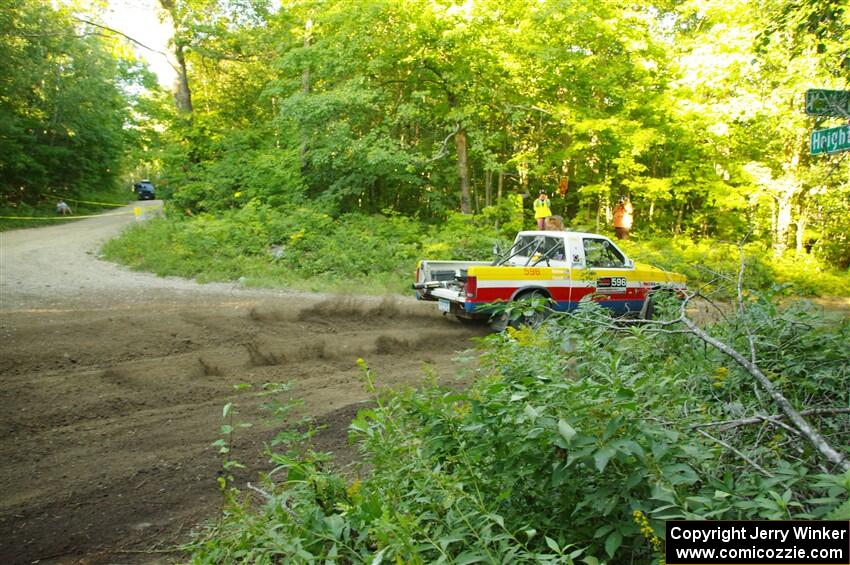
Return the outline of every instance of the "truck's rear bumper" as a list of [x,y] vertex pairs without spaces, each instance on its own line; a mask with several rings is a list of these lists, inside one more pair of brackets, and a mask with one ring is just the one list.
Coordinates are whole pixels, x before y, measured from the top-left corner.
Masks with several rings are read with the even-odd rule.
[[466,298],[461,292],[448,289],[435,289],[430,292],[430,300],[438,300],[441,304],[440,310],[460,317],[475,319],[486,319],[490,317],[490,313],[478,311],[489,303],[478,303],[468,302]]
[[430,295],[438,299],[442,299],[457,303],[464,303],[466,297],[459,292],[454,290],[442,288],[439,288],[431,290]]

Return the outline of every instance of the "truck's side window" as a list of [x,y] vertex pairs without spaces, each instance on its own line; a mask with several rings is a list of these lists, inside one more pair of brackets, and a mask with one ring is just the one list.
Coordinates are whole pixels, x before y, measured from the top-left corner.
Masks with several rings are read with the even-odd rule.
[[544,246],[543,255],[548,259],[561,261],[565,259],[566,257],[563,239],[554,237],[548,238],[547,236]]
[[591,238],[584,238],[583,243],[586,265],[589,268],[625,268],[625,257],[614,247],[607,240]]
[[526,236],[519,238],[512,248],[511,252],[516,254],[516,258],[522,262],[530,264],[544,263],[554,261],[564,261],[566,257],[563,237],[549,237],[537,235],[538,236]]

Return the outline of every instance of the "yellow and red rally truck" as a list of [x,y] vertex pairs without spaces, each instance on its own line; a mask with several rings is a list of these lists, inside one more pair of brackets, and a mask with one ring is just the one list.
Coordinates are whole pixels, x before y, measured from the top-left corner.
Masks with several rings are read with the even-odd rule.
[[549,300],[550,307],[557,311],[573,311],[583,299],[593,300],[610,309],[615,315],[651,318],[653,306],[652,294],[662,289],[681,295],[686,289],[686,276],[630,260],[609,238],[598,234],[567,231],[523,231],[518,233],[511,248],[492,262],[474,261],[443,261],[421,260],[418,265],[413,286],[418,299],[436,301],[440,311],[457,316],[460,320],[477,319],[490,319],[492,315],[491,305],[538,296]]

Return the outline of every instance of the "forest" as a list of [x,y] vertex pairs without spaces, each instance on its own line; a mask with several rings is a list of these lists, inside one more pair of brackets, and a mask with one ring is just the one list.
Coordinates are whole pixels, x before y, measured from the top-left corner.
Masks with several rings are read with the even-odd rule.
[[337,218],[346,214],[404,216],[434,226],[455,213],[508,220],[519,196],[525,208],[541,188],[552,194],[556,211],[574,228],[609,228],[613,202],[627,194],[635,205],[637,235],[736,241],[749,226],[776,257],[788,250],[811,255],[841,270],[850,266],[846,154],[809,156],[809,135],[813,130],[841,124],[841,117],[806,116],[803,97],[807,89],[842,89],[848,80],[847,15],[840,2],[774,2],[765,10],[743,1],[649,3],[631,6],[616,2],[361,1],[295,2],[162,1],[160,15],[174,26],[171,47],[178,77],[172,94],[164,93],[126,38],[96,24],[97,14],[70,7],[58,11],[43,2],[14,0],[4,12],[3,74],[2,206],[37,203],[58,194],[109,191],[133,177],[150,176],[166,195],[175,214],[223,216],[247,208],[277,210],[304,208]]
[[[812,417],[844,460],[827,462],[755,384],[752,368],[714,347],[689,326],[614,327],[593,304],[539,329],[515,328],[483,339],[474,383],[463,391],[433,383],[418,391],[380,392],[366,360],[357,361],[377,403],[351,423],[370,475],[355,480],[328,470],[326,456],[297,449],[311,434],[295,430],[268,446],[270,458],[287,479],[245,491],[231,478],[239,464],[227,458],[232,416],[222,427],[224,516],[189,548],[194,562],[320,560],[347,562],[660,562],[664,519],[843,519],[849,516],[848,321],[789,303],[793,298],[850,296],[850,162],[847,151],[812,155],[811,132],[848,123],[848,104],[825,116],[805,112],[807,90],[850,90],[850,10],[843,0],[653,0],[647,2],[548,0],[159,0],[154,8],[173,33],[166,49],[177,79],[164,88],[143,59],[145,38],[118,33],[103,20],[101,3],[0,0],[0,214],[7,217],[50,214],[58,198],[127,202],[133,181],[150,178],[164,202],[166,216],[129,230],[104,246],[104,256],[140,270],[255,286],[381,294],[406,292],[418,259],[489,259],[492,246],[534,226],[531,200],[543,189],[570,230],[613,234],[612,213],[618,198],[629,196],[636,214],[631,239],[623,245],[636,258],[682,272],[705,294],[730,308],[708,333],[753,358],[799,412]],[[684,323],[670,305],[669,323]],[[4,218],[2,230],[22,226]]]

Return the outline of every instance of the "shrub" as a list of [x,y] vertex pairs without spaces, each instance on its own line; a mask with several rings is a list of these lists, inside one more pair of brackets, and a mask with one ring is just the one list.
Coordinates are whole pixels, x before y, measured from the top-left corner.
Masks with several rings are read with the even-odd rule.
[[[730,298],[728,279],[736,280],[740,264],[740,256],[737,244],[707,239],[696,241],[686,237],[656,238],[648,240],[618,242],[630,256],[637,260],[687,275],[692,289],[707,284],[706,293],[718,291],[721,297]],[[786,285],[785,293],[790,295],[809,296],[850,296],[850,272],[842,272],[828,267],[810,255],[799,256],[791,252],[779,258],[773,257],[772,252],[759,243],[752,243],[745,246],[748,282],[752,288],[766,290],[777,284]]]
[[[197,277],[203,280],[234,280],[244,276],[250,285],[293,286],[318,289],[352,289],[364,292],[405,292],[418,259],[491,260],[493,244],[509,245],[522,221],[522,209],[506,197],[498,207],[492,207],[475,216],[450,213],[443,223],[428,223],[390,212],[371,215],[353,212],[335,218],[306,205],[273,207],[255,198],[240,208],[185,217],[180,208],[172,204],[170,217],[130,231],[104,247],[106,256],[137,268],[164,274]],[[728,278],[736,279],[739,253],[735,244],[706,240],[695,242],[685,237],[621,243],[633,258],[688,275],[691,287],[708,285],[705,291],[728,299]],[[828,270],[813,256],[773,258],[758,244],[747,245],[748,276],[756,289],[769,289],[775,284],[786,284],[785,294],[850,296],[850,273]]]
[[[322,469],[316,457],[270,454],[288,475],[278,485],[267,483],[268,501],[256,512],[233,499],[219,528],[193,547],[197,564],[235,557],[260,562],[291,559],[390,562],[659,562],[665,519],[846,519],[850,513],[850,474],[824,474],[811,447],[781,425],[715,425],[755,414],[771,415],[776,411],[764,396],[753,392],[753,379],[715,350],[705,348],[690,335],[657,333],[643,328],[613,329],[603,309],[590,302],[576,314],[548,322],[541,330],[511,330],[484,339],[478,377],[468,390],[431,385],[378,398],[376,408],[362,411],[351,425],[352,437],[359,441],[369,476],[351,483]],[[750,300],[746,315],[708,329],[713,335],[746,351],[745,327],[760,327],[756,343],[759,362],[797,408],[847,407],[850,397],[846,344],[850,338],[850,322],[824,323],[802,306],[780,312],[770,300]],[[850,456],[850,423],[844,414],[821,414],[817,425]],[[371,371],[362,363],[367,382],[374,392]],[[748,461],[726,448],[729,444],[748,455]]]

